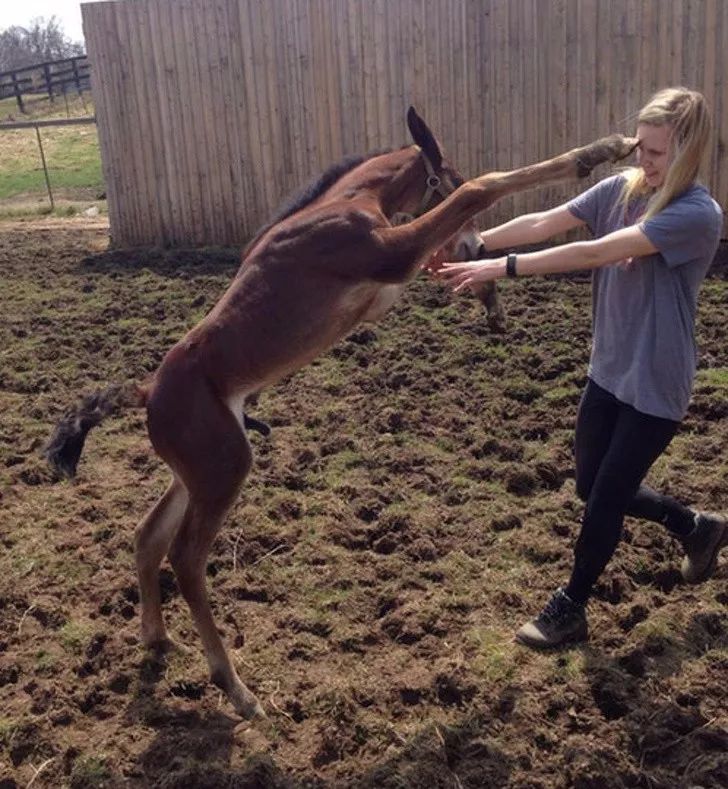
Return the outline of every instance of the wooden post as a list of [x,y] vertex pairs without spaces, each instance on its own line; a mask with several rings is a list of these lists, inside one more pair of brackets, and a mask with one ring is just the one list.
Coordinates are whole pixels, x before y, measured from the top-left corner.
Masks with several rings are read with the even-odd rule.
[[22,96],[22,91],[15,72],[12,72],[13,87],[17,103],[21,113],[25,114],[26,112],[23,101]]
[[47,167],[40,133],[39,126],[35,123],[35,129],[36,131],[44,174],[50,201],[51,211],[54,211],[54,201]]
[[52,86],[52,82],[51,78],[50,67],[48,63],[43,64],[43,68],[48,94],[51,102],[54,103],[54,96]]

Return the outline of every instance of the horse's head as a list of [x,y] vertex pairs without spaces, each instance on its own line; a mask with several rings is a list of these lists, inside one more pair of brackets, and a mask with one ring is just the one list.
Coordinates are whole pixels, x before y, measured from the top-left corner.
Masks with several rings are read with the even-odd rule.
[[[464,179],[460,173],[446,158],[438,141],[426,123],[411,105],[407,114],[408,128],[415,143],[419,147],[426,174],[425,189],[420,200],[419,209],[410,216],[406,214],[400,214],[404,219],[424,213],[444,199],[464,183]],[[478,259],[487,255],[474,220],[470,220],[434,255],[431,269],[438,268],[438,261],[451,260],[455,261]],[[487,309],[489,326],[495,330],[503,330],[505,326],[505,318],[503,309],[499,301],[495,282],[489,282],[472,289],[474,293]]]

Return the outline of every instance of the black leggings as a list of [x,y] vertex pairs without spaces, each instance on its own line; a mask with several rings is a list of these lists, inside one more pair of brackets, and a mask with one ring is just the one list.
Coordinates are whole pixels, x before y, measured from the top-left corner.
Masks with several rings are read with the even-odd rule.
[[628,515],[660,523],[677,536],[684,536],[693,529],[695,513],[671,497],[662,495],[641,484],[649,469],[670,443],[679,426],[678,422],[645,414],[622,402],[589,379],[579,407],[575,440],[576,484],[577,494],[586,504],[580,534],[576,543],[574,568],[566,591],[570,598],[579,603],[586,602],[596,581],[613,554],[620,538],[624,517]]

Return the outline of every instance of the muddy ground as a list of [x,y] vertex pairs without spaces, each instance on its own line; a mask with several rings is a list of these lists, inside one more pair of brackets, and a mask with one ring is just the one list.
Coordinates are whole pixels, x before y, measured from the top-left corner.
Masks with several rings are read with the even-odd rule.
[[[107,423],[91,435],[75,483],[55,481],[39,455],[55,418],[83,392],[154,369],[167,348],[215,302],[238,267],[234,250],[108,253],[104,222],[46,220],[0,227],[0,787],[76,787],[579,787],[728,787],[728,556],[712,581],[693,589],[680,583],[678,546],[659,529],[633,520],[590,608],[590,644],[551,654],[537,654],[513,643],[513,632],[566,577],[581,508],[574,491],[571,445],[575,413],[588,359],[589,287],[586,278],[516,281],[501,288],[510,323],[506,335],[490,333],[479,304],[420,279],[381,324],[360,329],[312,365],[264,394],[254,414],[274,425],[271,439],[253,436],[257,465],[213,550],[207,574],[216,616],[244,681],[259,695],[270,717],[267,725],[242,723],[208,680],[200,644],[167,566],[161,579],[171,635],[186,648],[161,664],[144,653],[138,641],[138,599],[131,551],[134,525],[165,488],[167,474],[150,450],[139,410]],[[671,449],[650,474],[654,485],[708,510],[728,508],[728,369],[726,268],[719,266],[704,287],[699,322],[700,370],[693,407]]]

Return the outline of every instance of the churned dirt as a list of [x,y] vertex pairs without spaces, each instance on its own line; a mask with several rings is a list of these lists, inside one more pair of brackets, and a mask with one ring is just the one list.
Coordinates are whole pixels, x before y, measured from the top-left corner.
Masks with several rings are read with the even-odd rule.
[[[567,577],[581,509],[574,490],[571,445],[575,414],[589,353],[589,286],[587,278],[516,281],[501,288],[510,324],[505,335],[489,333],[480,304],[419,279],[380,325],[360,328],[323,358],[264,394],[253,414],[273,425],[270,439],[253,436],[256,468],[210,554],[208,581],[217,620],[245,682],[258,694],[270,718],[265,724],[242,723],[207,679],[206,665],[188,612],[166,564],[161,578],[169,629],[184,649],[160,663],[144,653],[138,641],[138,599],[132,551],[133,527],[165,487],[167,473],[149,448],[142,411],[131,411],[92,432],[74,483],[55,481],[39,454],[54,422],[82,393],[153,370],[169,346],[213,305],[238,267],[235,250],[108,252],[104,222],[45,220],[0,225],[0,787],[399,787],[579,787],[713,787],[728,787],[728,556],[711,582],[689,589],[679,579],[680,550],[658,527],[628,520],[625,537],[590,606],[591,641],[585,646],[539,655],[513,643],[513,633]],[[728,284],[723,260],[703,288],[699,322],[700,370],[692,411],[672,446],[650,475],[653,484],[705,509],[728,508],[728,343]]]

